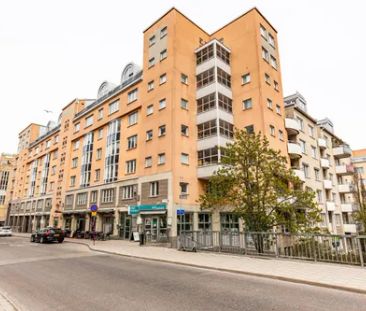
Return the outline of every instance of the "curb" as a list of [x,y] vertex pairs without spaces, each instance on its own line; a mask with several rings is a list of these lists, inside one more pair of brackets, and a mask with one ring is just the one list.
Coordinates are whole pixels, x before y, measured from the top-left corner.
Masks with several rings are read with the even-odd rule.
[[91,247],[89,244],[81,242],[71,241],[66,241],[64,242],[78,244],[86,246],[92,251],[98,252],[106,254],[119,256],[123,257],[132,258],[149,261],[159,262],[178,265],[183,266],[222,272],[252,276],[283,281],[299,284],[303,284],[307,285],[320,287],[325,288],[345,291],[360,294],[366,294],[366,290],[337,285],[334,285],[323,283],[287,277],[271,275],[252,272],[234,270],[230,269],[211,267],[194,264],[180,262],[161,259],[152,258],[118,253],[116,252],[101,250]]
[[6,311],[18,311],[22,310],[20,308],[16,306],[16,304],[12,301],[10,299],[4,292],[0,292],[0,309]]

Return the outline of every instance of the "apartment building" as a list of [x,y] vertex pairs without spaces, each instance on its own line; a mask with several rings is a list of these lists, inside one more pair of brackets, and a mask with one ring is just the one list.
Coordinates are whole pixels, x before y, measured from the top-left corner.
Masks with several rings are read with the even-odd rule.
[[[143,56],[142,67],[130,62],[125,66],[119,83],[104,82],[99,86],[96,100],[75,100],[63,109],[57,124],[40,135],[41,126],[31,125],[26,129],[27,141],[21,132],[16,189],[12,209],[11,223],[26,229],[57,223],[72,231],[87,231],[90,227],[90,205],[98,205],[96,230],[130,239],[138,225],[143,226],[149,240],[174,239],[181,227],[187,230],[209,229],[239,230],[240,223],[237,217],[229,213],[213,214],[201,211],[197,201],[209,178],[220,165],[221,147],[232,140],[234,127],[264,133],[268,138],[272,147],[287,155],[287,134],[285,130],[281,72],[276,30],[255,7],[213,33],[208,33],[180,12],[174,7],[143,31]],[[177,209],[184,209],[185,214],[177,218]]]
[[317,202],[322,211],[321,213],[322,219],[320,226],[324,231],[334,234],[353,234],[357,232],[357,227],[352,218],[352,213],[356,207],[354,203],[352,192],[353,190],[353,176],[354,168],[351,161],[352,151],[347,143],[335,135],[333,124],[329,119],[316,120],[307,113],[307,103],[305,99],[299,92],[284,98],[286,114],[285,125],[288,136],[288,152],[290,159],[291,166],[298,177],[304,181],[304,186],[316,192],[316,196]]
[[354,166],[355,171],[359,174],[361,180],[366,186],[366,149],[361,149],[357,150],[353,150],[352,155],[352,162]]
[[12,195],[12,191],[13,177],[15,173],[15,160],[16,156],[11,154],[6,154],[4,153],[0,155],[0,226],[4,225],[6,221],[8,212],[9,203],[11,199]]

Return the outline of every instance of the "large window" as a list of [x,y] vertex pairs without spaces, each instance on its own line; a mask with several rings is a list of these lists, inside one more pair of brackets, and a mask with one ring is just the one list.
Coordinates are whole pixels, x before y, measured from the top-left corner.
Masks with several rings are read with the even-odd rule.
[[227,50],[220,46],[221,45],[216,44],[216,53],[217,57],[224,61],[225,63],[230,64],[230,54]]
[[221,109],[230,113],[232,113],[232,100],[224,95],[220,93],[218,93],[218,105]]
[[239,232],[239,218],[237,215],[230,213],[222,213],[220,214],[221,230],[223,232]]
[[202,112],[207,111],[216,107],[215,93],[212,93],[201,98],[197,99],[197,113],[201,113]]
[[41,180],[41,195],[42,195],[46,194],[47,188],[48,178],[50,162],[50,153],[49,153],[44,156],[44,158],[42,171]]
[[111,182],[117,180],[118,174],[119,161],[120,129],[121,122],[119,118],[109,123],[108,127],[107,142],[106,144],[105,161],[104,182]]
[[111,189],[105,189],[101,191],[101,203],[112,203],[114,201],[114,197],[115,189],[113,188],[109,188]]
[[0,173],[0,190],[7,190],[8,183],[9,177],[9,171],[3,171],[1,172]]
[[197,75],[197,88],[201,88],[205,86],[214,82],[215,80],[214,72],[214,68],[211,68]]
[[153,182],[150,182],[150,197],[154,197],[159,195],[159,182],[157,181]]
[[121,200],[126,200],[133,199],[137,197],[137,185],[127,185],[129,186],[124,186],[121,188],[122,192],[121,198],[123,199]]
[[200,139],[216,135],[217,134],[217,130],[216,119],[214,119],[197,125],[198,137],[198,139]]
[[84,136],[83,145],[82,163],[81,168],[81,173],[80,186],[82,187],[86,187],[90,185],[91,169],[92,162],[93,146],[93,132],[90,132]]
[[220,135],[225,136],[229,138],[233,138],[234,132],[234,126],[232,124],[220,119],[219,121],[220,131]]
[[198,224],[198,229],[204,231],[210,231],[212,228],[212,217],[210,213],[199,213],[198,216],[199,223]]
[[35,191],[35,187],[37,174],[38,160],[34,160],[31,165],[30,180],[29,188],[28,193],[28,194],[30,197],[34,195]]
[[77,194],[76,203],[76,205],[86,205],[87,203],[87,193],[85,192],[83,193],[81,193]]
[[215,147],[203,150],[198,151],[198,166],[202,166],[207,165],[218,163],[218,148],[216,145]]
[[182,232],[187,231],[192,231],[193,229],[193,213],[185,213],[184,215],[178,216],[177,217],[177,228],[178,236],[180,233],[182,229]]
[[196,53],[196,64],[198,65],[210,59],[214,56],[214,45],[212,44],[202,49]]
[[231,86],[231,76],[223,70],[221,68],[217,68],[217,79],[218,83],[220,83],[230,88]]

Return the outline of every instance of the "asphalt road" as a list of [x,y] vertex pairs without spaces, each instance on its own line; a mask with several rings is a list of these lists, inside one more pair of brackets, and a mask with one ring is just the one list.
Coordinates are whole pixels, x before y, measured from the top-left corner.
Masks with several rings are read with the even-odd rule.
[[152,262],[102,254],[89,251],[86,247],[70,243],[56,244],[33,244],[22,238],[13,237],[11,238],[0,238],[0,292],[6,293],[22,310],[86,310],[90,311],[97,310],[157,310],[161,311],[198,310],[239,310],[243,311],[250,310],[333,310],[361,311],[366,310],[366,295],[362,295],[310,286],[260,278],[179,266],[171,264]]

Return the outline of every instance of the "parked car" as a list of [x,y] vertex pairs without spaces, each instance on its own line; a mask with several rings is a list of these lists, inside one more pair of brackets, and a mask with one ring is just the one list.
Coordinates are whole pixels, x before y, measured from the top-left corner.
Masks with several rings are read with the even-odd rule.
[[58,228],[48,227],[46,228],[40,229],[35,232],[31,234],[31,237],[30,241],[33,242],[45,243],[50,242],[56,242],[61,243],[64,241],[65,233],[64,231]]
[[10,226],[2,226],[4,227],[0,227],[0,236],[12,236],[12,230]]

